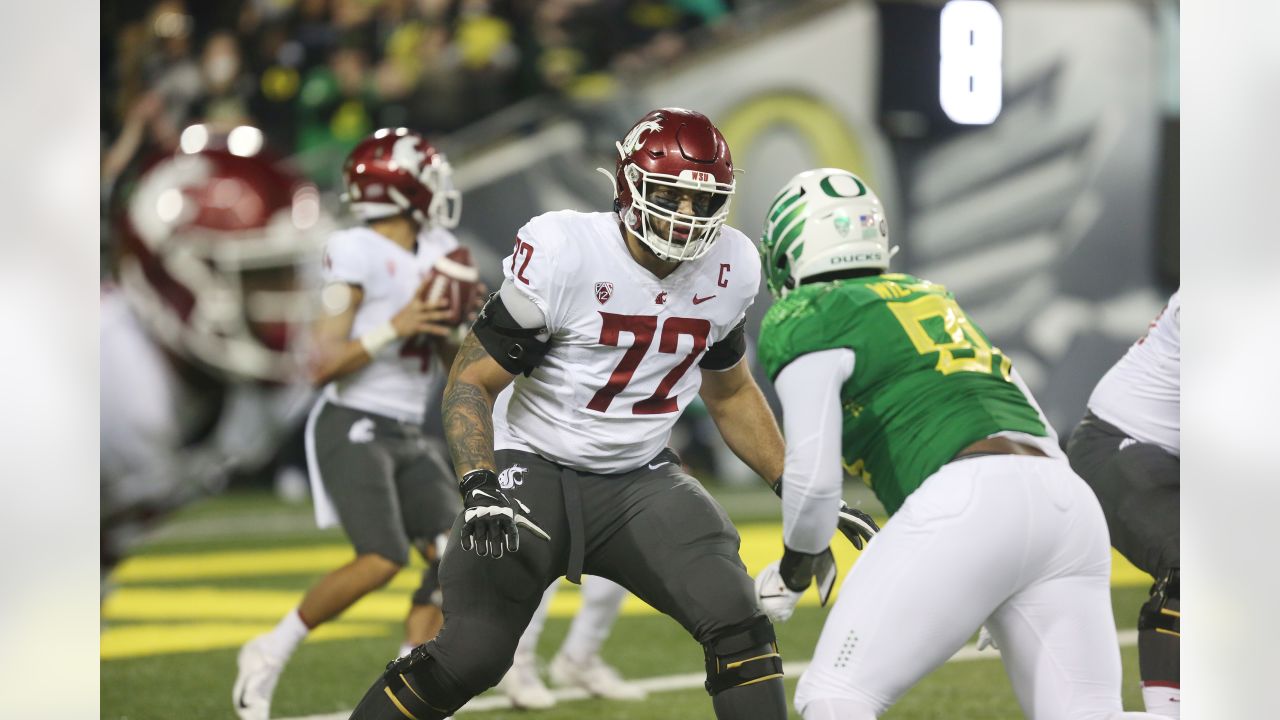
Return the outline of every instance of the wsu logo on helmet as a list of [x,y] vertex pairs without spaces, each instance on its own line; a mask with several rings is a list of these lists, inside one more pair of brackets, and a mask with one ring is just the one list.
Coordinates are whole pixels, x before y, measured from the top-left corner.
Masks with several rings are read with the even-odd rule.
[[644,145],[644,135],[649,132],[661,131],[662,126],[657,120],[650,120],[639,123],[631,130],[621,143],[620,148],[623,157],[629,156]]
[[510,489],[517,485],[522,485],[527,472],[527,468],[517,465],[511,467],[506,469],[501,472],[498,479],[500,487],[504,489]]
[[395,142],[392,149],[392,161],[398,165],[407,172],[415,177],[420,175],[426,160],[426,154],[418,147],[419,139],[416,135],[406,135]]

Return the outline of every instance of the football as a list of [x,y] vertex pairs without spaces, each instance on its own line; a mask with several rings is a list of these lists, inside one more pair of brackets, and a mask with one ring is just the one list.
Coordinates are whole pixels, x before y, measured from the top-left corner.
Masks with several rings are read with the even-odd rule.
[[449,316],[442,324],[457,326],[464,322],[469,314],[472,298],[479,280],[479,274],[472,262],[470,251],[465,247],[458,247],[436,260],[423,282],[422,299],[430,303],[442,298],[448,301]]

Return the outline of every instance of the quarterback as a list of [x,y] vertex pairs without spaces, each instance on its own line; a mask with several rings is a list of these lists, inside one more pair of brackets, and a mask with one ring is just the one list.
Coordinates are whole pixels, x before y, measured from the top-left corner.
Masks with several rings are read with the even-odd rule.
[[872,720],[881,715],[916,682],[949,658],[985,622],[996,640],[1025,716],[1039,720],[1147,718],[1147,714],[1121,712],[1121,669],[1109,594],[1110,557],[1103,514],[1090,488],[1071,471],[1047,422],[1007,358],[966,315],[946,288],[908,275],[886,273],[891,255],[884,209],[863,180],[844,170],[820,169],[798,174],[779,192],[768,212],[761,247],[767,285],[777,299],[764,319],[758,351],[782,401],[787,449],[783,484],[784,556],[756,577],[760,606],[775,620],[788,618],[836,527],[841,481],[845,471],[867,482],[892,517],[851,570],[823,629],[811,665],[799,682],[794,703],[806,720]]
[[[536,217],[518,231],[502,287],[487,303],[452,367],[444,401],[444,422],[465,505],[449,540],[461,549],[448,554],[441,569],[445,623],[436,639],[389,666],[355,710],[353,719],[440,720],[501,679],[546,587],[563,575],[576,583],[584,572],[611,579],[680,623],[704,648],[708,692],[717,718],[785,719],[781,661],[771,623],[756,606],[750,577],[738,555],[740,539],[725,513],[666,446],[672,425],[696,393],[701,395],[729,446],[759,475],[772,481],[782,473],[783,442],[771,413],[743,360],[743,319],[760,283],[759,257],[748,237],[724,224],[735,183],[731,154],[720,132],[704,115],[676,107],[650,111],[617,145],[614,213],[552,212]],[[510,385],[505,412],[493,413],[495,398]]]
[[305,440],[318,524],[323,528],[340,523],[355,549],[354,559],[319,580],[273,630],[249,641],[240,652],[232,699],[241,720],[266,720],[276,682],[295,649],[315,627],[337,616],[362,597],[390,581],[407,562],[414,546],[428,563],[422,586],[414,593],[401,655],[433,636],[440,625],[437,573],[445,536],[460,508],[442,448],[422,431],[424,415],[456,349],[444,300],[433,303],[423,297],[424,279],[459,243],[450,231],[458,222],[461,196],[451,187],[449,163],[425,138],[404,128],[379,130],[354,147],[342,171],[346,198],[353,214],[365,223],[333,234],[326,243],[323,259],[322,317],[317,324],[312,379],[324,388],[307,421]]

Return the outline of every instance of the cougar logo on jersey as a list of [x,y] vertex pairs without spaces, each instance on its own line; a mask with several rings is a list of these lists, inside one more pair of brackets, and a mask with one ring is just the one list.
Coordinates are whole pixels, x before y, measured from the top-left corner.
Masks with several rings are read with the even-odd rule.
[[354,444],[361,444],[370,442],[374,440],[375,422],[371,419],[366,417],[358,420],[350,427],[348,434],[348,441]]
[[498,478],[500,487],[504,489],[510,489],[517,485],[522,485],[527,472],[527,468],[518,465],[515,465],[502,471]]
[[595,285],[595,296],[599,303],[602,304],[606,303],[611,298],[613,290],[613,284],[610,282],[597,282]]
[[655,120],[651,120],[640,123],[632,129],[622,142],[619,149],[623,157],[629,156],[636,150],[644,146],[644,135],[651,131],[661,131],[662,127],[660,123]]

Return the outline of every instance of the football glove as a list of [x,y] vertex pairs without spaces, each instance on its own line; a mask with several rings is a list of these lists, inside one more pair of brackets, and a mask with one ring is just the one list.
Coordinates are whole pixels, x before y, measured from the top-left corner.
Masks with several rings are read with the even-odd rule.
[[813,580],[817,581],[820,604],[825,606],[830,596],[836,577],[836,567],[834,558],[829,548],[818,554],[803,553],[785,547],[782,559],[767,566],[757,575],[755,582],[758,606],[774,622],[784,622],[792,615],[801,596]]
[[[842,500],[838,518],[838,528],[857,550],[861,551],[865,545],[880,529],[871,516],[864,512],[855,508],[851,508],[846,502]],[[780,499],[782,495],[783,480],[780,476],[771,488]]]
[[491,469],[477,469],[464,475],[459,486],[464,502],[464,522],[461,532],[461,548],[465,551],[474,550],[479,557],[501,558],[505,552],[517,552],[519,547],[519,528],[523,527],[544,540],[550,540],[549,535],[529,519],[530,509],[516,498],[510,498],[500,487],[497,476]]

